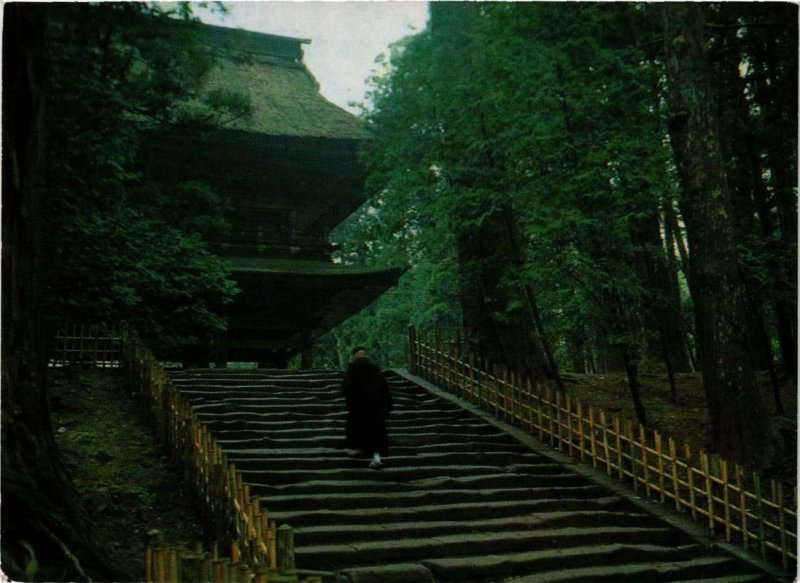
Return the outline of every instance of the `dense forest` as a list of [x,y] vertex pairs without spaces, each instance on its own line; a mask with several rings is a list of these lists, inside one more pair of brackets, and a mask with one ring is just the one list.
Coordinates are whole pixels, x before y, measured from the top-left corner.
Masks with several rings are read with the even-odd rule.
[[75,495],[54,443],[49,408],[46,371],[48,348],[59,321],[129,322],[152,342],[172,346],[225,327],[218,310],[237,292],[224,264],[208,251],[202,237],[212,229],[225,229],[219,195],[200,182],[181,185],[192,196],[178,197],[142,182],[137,155],[145,139],[164,128],[180,126],[208,132],[221,119],[248,114],[248,103],[239,95],[222,91],[203,96],[198,89],[213,61],[196,40],[190,4],[102,3],[13,3],[4,5],[3,50],[2,383],[2,560],[4,573],[15,580],[119,580],[122,575],[97,552],[97,542]]
[[475,4],[432,4],[428,30],[400,41],[380,62],[364,113],[376,136],[364,157],[369,169],[369,201],[334,233],[342,244],[341,261],[354,264],[407,266],[401,284],[367,310],[330,333],[318,347],[317,361],[339,367],[346,346],[365,342],[384,365],[404,365],[408,322],[422,329],[462,327],[474,352],[537,377],[559,380],[560,371],[589,372],[625,371],[640,422],[647,420],[637,392],[639,372],[702,371],[714,442],[720,453],[761,466],[779,456],[755,382],[755,371],[769,371],[779,412],[779,382],[796,382],[797,6],[790,4],[581,4],[568,7],[557,3]]
[[[795,383],[797,364],[797,5],[786,3],[534,3],[432,3],[428,29],[397,43],[379,62],[362,115],[375,136],[364,153],[369,201],[334,232],[342,264],[406,267],[401,283],[372,306],[326,335],[316,347],[316,365],[341,368],[352,345],[364,343],[383,366],[406,365],[407,327],[463,329],[474,352],[557,384],[562,372],[625,371],[635,403],[639,373],[702,371],[715,448],[723,455],[763,469],[782,456],[756,385],[756,372],[768,371],[779,411],[778,383]],[[18,580],[33,563],[44,580],[114,579],[117,573],[98,554],[82,509],[71,504],[70,483],[53,444],[47,400],[46,354],[55,323],[66,318],[129,322],[152,340],[172,345],[225,328],[219,311],[237,292],[224,265],[202,242],[209,232],[225,229],[222,196],[202,183],[185,183],[182,199],[140,181],[139,145],[168,126],[208,131],[223,120],[248,115],[248,101],[231,92],[199,93],[199,86],[212,61],[193,39],[189,4],[10,4],[4,5],[3,130],[2,434],[3,570]]]

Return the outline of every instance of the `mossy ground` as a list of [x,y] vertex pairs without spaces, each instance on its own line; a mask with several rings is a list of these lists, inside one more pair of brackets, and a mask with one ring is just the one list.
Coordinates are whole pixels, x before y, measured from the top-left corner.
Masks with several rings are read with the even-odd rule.
[[108,557],[122,571],[137,580],[143,579],[145,538],[152,529],[160,530],[167,544],[206,542],[207,536],[194,500],[186,492],[181,481],[181,472],[171,464],[165,452],[157,443],[155,433],[142,402],[130,388],[121,371],[88,369],[83,371],[56,370],[51,374],[50,386],[53,426],[55,438],[77,491]]

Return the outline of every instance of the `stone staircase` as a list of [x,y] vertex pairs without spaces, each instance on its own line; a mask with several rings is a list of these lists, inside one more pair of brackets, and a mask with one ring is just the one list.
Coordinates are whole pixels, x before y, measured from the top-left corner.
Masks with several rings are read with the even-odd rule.
[[262,497],[272,519],[295,527],[297,568],[322,574],[326,580],[379,583],[448,581],[471,582],[662,581],[749,582],[774,580],[748,563],[705,545],[572,469],[534,451],[491,422],[393,372],[389,380],[396,406],[388,425],[392,446],[383,471],[367,469],[368,460],[350,460],[342,449],[345,418],[340,372],[212,369],[173,372],[170,376],[251,486],[251,492]]

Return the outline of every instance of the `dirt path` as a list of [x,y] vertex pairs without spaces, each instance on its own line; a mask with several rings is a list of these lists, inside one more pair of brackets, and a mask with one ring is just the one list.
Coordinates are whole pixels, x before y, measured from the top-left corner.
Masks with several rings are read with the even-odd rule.
[[57,442],[83,503],[113,563],[139,581],[144,575],[144,542],[148,530],[159,529],[168,543],[205,541],[206,537],[200,517],[191,498],[184,493],[180,481],[180,473],[173,467],[156,442],[154,431],[136,395],[129,389],[121,372],[90,370],[81,374],[55,370],[51,377],[51,396],[53,424]]

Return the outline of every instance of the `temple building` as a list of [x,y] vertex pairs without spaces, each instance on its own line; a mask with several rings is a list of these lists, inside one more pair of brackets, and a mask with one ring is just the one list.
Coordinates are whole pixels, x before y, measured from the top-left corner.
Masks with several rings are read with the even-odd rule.
[[364,203],[365,171],[357,156],[360,146],[370,137],[360,119],[330,103],[319,92],[319,85],[304,64],[302,46],[306,40],[211,26],[203,26],[203,41],[216,56],[216,64],[207,81],[207,91],[230,90],[249,96],[253,113],[203,132],[162,134],[148,147],[147,173],[163,184],[197,180],[211,185],[226,199],[226,217],[232,228],[223,236],[209,241],[212,250],[228,262],[241,293],[224,311],[230,325],[225,336],[214,338],[211,347],[199,347],[192,358],[197,365],[209,360],[222,367],[226,362],[253,361],[264,367],[285,367],[291,357],[301,353],[304,366],[311,366],[310,349],[317,338],[374,301],[398,280],[402,270],[354,268],[332,263],[331,230]]

